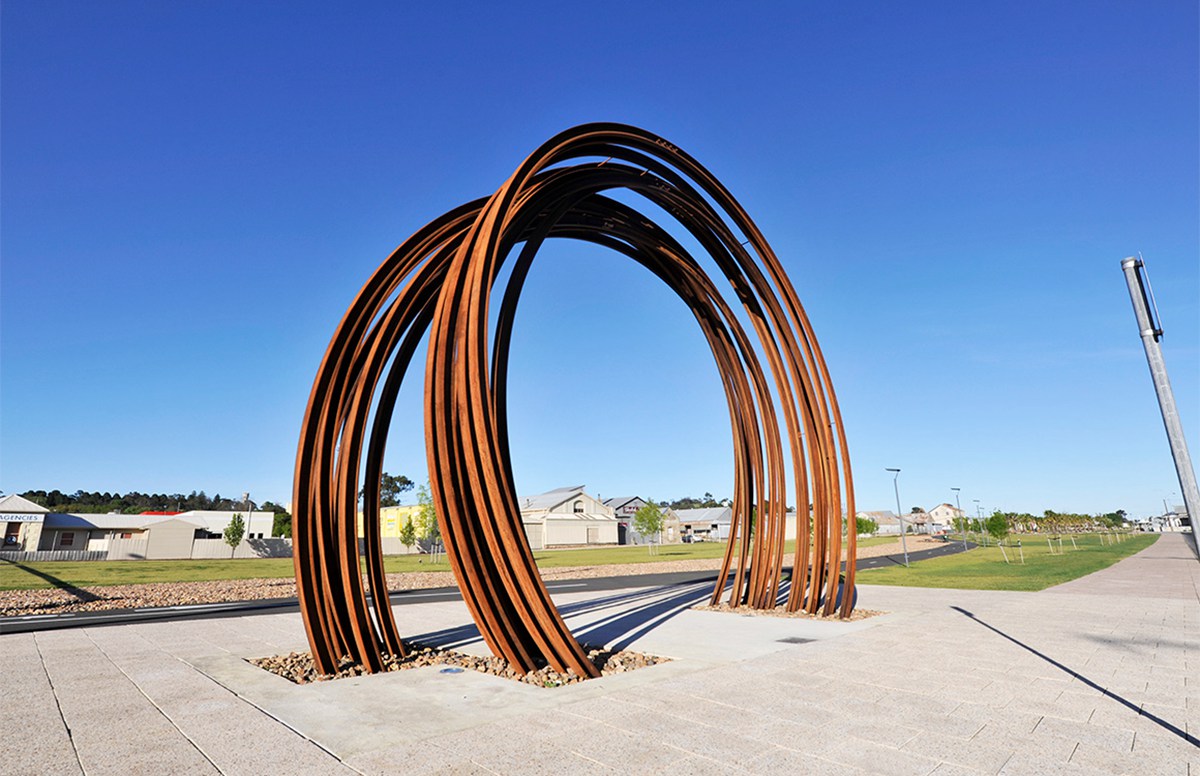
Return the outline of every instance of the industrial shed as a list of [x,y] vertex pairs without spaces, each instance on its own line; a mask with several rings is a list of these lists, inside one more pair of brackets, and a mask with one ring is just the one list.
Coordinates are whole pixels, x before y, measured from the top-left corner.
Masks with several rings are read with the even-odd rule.
[[521,517],[531,548],[536,549],[559,546],[602,545],[616,545],[618,541],[618,522],[613,510],[585,492],[584,486],[569,486],[533,496],[520,498]]

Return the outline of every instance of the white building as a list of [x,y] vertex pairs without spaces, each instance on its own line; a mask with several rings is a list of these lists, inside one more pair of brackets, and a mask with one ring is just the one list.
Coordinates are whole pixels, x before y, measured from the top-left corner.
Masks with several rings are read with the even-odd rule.
[[[54,513],[16,494],[0,498],[0,524],[4,524],[4,541],[1,549],[14,552],[105,553],[111,559],[163,559],[220,556],[221,548],[207,547],[205,554],[195,555],[197,548],[212,544],[223,544],[223,533],[235,514],[241,514],[246,524],[245,540],[270,539],[274,518],[274,513],[259,511],[249,513],[229,511],[154,512],[139,514]],[[238,548],[243,558],[250,552],[250,548]]]
[[861,518],[873,520],[877,525],[877,529],[876,533],[879,535],[894,535],[899,536],[901,531],[900,522],[895,514],[889,510],[881,510],[877,511],[860,511],[856,513],[856,518]]
[[1192,527],[1184,505],[1177,505],[1161,516],[1152,516],[1136,522],[1137,530],[1145,532],[1188,532]]
[[613,509],[586,493],[583,485],[560,488],[532,496],[519,498],[522,521],[531,549],[559,546],[618,545],[618,522]]
[[938,532],[953,529],[956,524],[955,521],[965,515],[963,511],[948,503],[942,503],[927,512],[932,522],[932,527],[934,532]]
[[[648,505],[648,502],[640,497],[622,496],[604,500],[603,504],[613,510],[618,521],[618,543],[624,545],[640,545],[648,543],[648,538],[639,532],[633,522],[634,517],[640,509]],[[668,507],[660,507],[663,518],[660,535],[653,541],[657,544],[680,542],[680,530],[675,511]]]
[[2,549],[11,550],[23,550],[27,548],[36,549],[39,544],[45,518],[49,511],[43,507],[16,494],[12,494],[0,498],[0,523],[4,528]]
[[712,507],[708,508],[680,509],[675,512],[684,541],[694,541],[698,539],[705,541],[727,541],[730,535],[732,519],[732,509],[728,507]]

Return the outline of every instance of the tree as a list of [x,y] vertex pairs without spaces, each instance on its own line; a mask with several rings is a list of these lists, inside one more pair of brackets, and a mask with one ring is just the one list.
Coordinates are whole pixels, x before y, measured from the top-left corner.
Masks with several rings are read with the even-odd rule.
[[1113,512],[1107,513],[1097,518],[1100,522],[1112,528],[1117,528],[1122,527],[1127,521],[1125,510],[1119,509]]
[[291,517],[290,513],[283,507],[270,501],[265,501],[260,508],[264,511],[268,511],[274,514],[272,533],[272,537],[286,537],[290,538],[292,534]]
[[924,513],[924,509],[918,506],[913,506],[910,511],[910,514],[919,514]]
[[878,530],[878,525],[876,521],[870,518],[856,517],[856,530],[859,535],[868,535],[873,534]]
[[231,559],[233,556],[237,547],[241,542],[245,534],[245,525],[241,513],[235,513],[230,522],[223,532],[225,542],[231,546]]
[[639,509],[633,517],[633,524],[635,529],[649,540],[649,551],[654,552],[653,548],[662,529],[664,519],[662,510],[650,499],[647,504]]
[[272,536],[288,538],[292,537],[292,519],[290,514],[286,512],[278,512],[274,514],[272,530]]
[[[413,489],[415,485],[410,479],[403,475],[395,476],[382,472],[380,479],[379,502],[381,507],[387,507],[398,506],[400,503],[399,499],[400,495]],[[366,489],[358,491],[361,500]]]
[[393,476],[385,472],[381,475],[380,490],[380,507],[396,506],[400,503],[399,499],[400,495],[413,489],[415,484],[405,475]]
[[668,502],[662,502],[662,506],[668,506],[674,509],[684,509],[707,508],[723,506],[728,504],[717,501],[711,493],[707,492],[701,498],[691,497],[685,497]]
[[401,529],[399,538],[402,544],[407,548],[411,548],[416,542],[417,537],[415,527],[413,523],[412,516],[410,515]]
[[418,509],[414,523],[417,538],[434,546],[440,539],[440,534],[436,511],[432,500],[428,483],[417,488]]
[[985,528],[989,534],[999,542],[1008,536],[1010,530],[1008,521],[1003,513],[997,512],[985,521]]

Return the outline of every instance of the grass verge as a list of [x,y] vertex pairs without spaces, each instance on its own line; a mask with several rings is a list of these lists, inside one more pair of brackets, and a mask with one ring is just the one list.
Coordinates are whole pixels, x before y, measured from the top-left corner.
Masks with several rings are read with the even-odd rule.
[[[900,566],[858,572],[857,583],[867,585],[890,585],[963,589],[1036,591],[1067,582],[1105,568],[1150,546],[1159,536],[1155,534],[1129,534],[1119,543],[1109,544],[1096,534],[1075,535],[1077,550],[1073,548],[1069,536],[1064,535],[1062,554],[1052,554],[1044,537],[1021,535],[1025,564],[1021,566],[1015,538],[1009,541],[1015,546],[1006,548],[1011,563],[1006,564],[1000,548],[993,546],[974,549],[968,552],[926,560],[907,568]],[[1054,542],[1054,552],[1058,553],[1058,542]]]
[[[234,559],[135,561],[85,561],[11,562],[0,560],[0,590],[9,590],[63,587],[84,587],[152,583],[166,583],[263,578],[288,578],[294,575],[293,561],[289,558],[270,559]],[[536,551],[535,556],[539,567],[590,566],[717,558],[723,555],[725,544],[718,542],[660,546],[653,555],[643,546]],[[424,555],[386,556],[385,568],[388,573],[449,571],[450,567],[443,554],[436,564]]]

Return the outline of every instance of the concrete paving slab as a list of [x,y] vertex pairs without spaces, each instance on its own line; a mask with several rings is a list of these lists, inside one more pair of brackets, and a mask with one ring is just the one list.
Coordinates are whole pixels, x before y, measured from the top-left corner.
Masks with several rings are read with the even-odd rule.
[[[4,702],[0,704],[0,730],[8,731],[0,739],[0,770],[4,763],[26,763],[30,772],[46,774],[82,774],[68,729],[62,717],[56,697],[33,634],[19,634],[3,641],[3,653],[7,666],[21,666],[23,670],[7,672],[4,679]],[[22,735],[17,731],[37,731],[37,736]]]
[[[892,614],[849,625],[692,611],[688,600],[705,597],[703,588],[555,594],[571,627],[584,638],[672,656],[674,662],[551,691],[470,672],[448,676],[428,668],[298,687],[243,660],[307,647],[298,615],[277,613],[218,620],[177,621],[28,635],[0,635],[0,650],[13,674],[0,715],[37,719],[36,734],[18,747],[2,742],[5,768],[24,773],[644,773],[1008,773],[1200,773],[1195,735],[1200,720],[1200,612],[1195,585],[1198,569],[1177,559],[1180,537],[1163,536],[1151,549],[1102,573],[1041,593],[862,587],[860,605]],[[486,651],[461,603],[421,603],[396,609],[402,632],[482,654]],[[1144,597],[1131,579],[1156,588]]]

